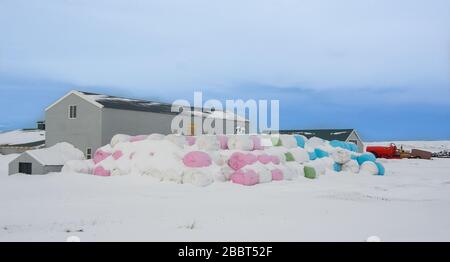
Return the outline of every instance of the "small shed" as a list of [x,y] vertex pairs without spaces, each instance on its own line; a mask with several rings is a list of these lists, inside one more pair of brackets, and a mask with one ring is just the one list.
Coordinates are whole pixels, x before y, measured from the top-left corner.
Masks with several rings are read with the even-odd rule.
[[47,148],[32,150],[27,151],[21,154],[15,159],[9,163],[9,175],[11,175],[19,173],[32,175],[37,174],[46,174],[52,172],[60,172],[65,163],[70,160],[80,160],[84,159],[84,153],[77,149],[73,145],[63,142],[64,143],[59,143],[51,147]]
[[308,138],[314,137],[318,137],[329,141],[336,140],[346,142],[350,142],[356,144],[359,152],[364,152],[364,146],[363,142],[358,134],[355,129],[306,129],[304,130],[280,130],[279,133],[282,134],[299,134],[304,136]]

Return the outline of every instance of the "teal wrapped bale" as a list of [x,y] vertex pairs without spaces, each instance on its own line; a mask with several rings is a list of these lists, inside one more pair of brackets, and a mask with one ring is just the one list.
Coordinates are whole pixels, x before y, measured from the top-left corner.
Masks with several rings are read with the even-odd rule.
[[313,150],[315,151],[314,152],[318,159],[319,158],[329,157],[329,153],[321,149],[317,148]]
[[350,151],[354,152],[358,152],[358,146],[357,145],[353,143],[349,143],[350,147]]
[[361,165],[365,162],[368,161],[372,162],[376,162],[376,158],[372,153],[368,152],[367,152],[363,154],[359,156],[358,155],[357,161],[359,165]]
[[296,138],[297,146],[303,148],[305,147],[306,139],[304,136],[296,135],[294,135],[295,140]]
[[358,146],[353,143],[345,142],[337,140],[333,140],[329,142],[332,147],[337,147],[345,149],[353,152],[357,152],[358,150]]
[[335,172],[339,172],[342,171],[342,164],[336,163],[336,161],[333,165],[333,169]]
[[314,160],[318,158],[317,157],[315,153],[316,152],[308,152],[309,158],[310,160]]
[[384,176],[385,172],[385,168],[384,167],[381,163],[377,162],[375,162],[376,165],[378,169],[378,175],[383,176]]

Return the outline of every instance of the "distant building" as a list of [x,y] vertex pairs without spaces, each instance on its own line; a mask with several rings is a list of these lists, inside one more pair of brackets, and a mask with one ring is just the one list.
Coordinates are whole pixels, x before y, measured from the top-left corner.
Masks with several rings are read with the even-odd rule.
[[38,149],[45,147],[45,125],[41,120],[38,124],[38,128],[34,129],[27,129],[17,130],[1,133],[0,134],[0,154],[6,155],[9,154],[16,154],[24,152],[28,150]]
[[80,160],[85,158],[82,152],[71,145],[67,143],[60,143],[52,147],[32,150],[30,150],[25,152],[19,155],[19,156],[9,163],[9,175],[20,173],[33,175],[38,174],[46,174],[52,172],[60,172],[65,163],[70,160]]
[[[117,134],[137,135],[154,133],[167,134],[175,133],[171,128],[172,119],[179,113],[171,111],[171,104],[112,96],[78,91],[71,91],[47,108],[45,112],[46,146],[52,146],[60,142],[67,142],[84,152],[89,159],[98,148],[109,143],[112,137]],[[219,110],[211,113],[203,112],[194,112],[192,118],[202,118],[202,123],[205,118],[210,117],[223,121],[223,125],[232,125],[235,133],[244,130],[249,131],[249,121],[244,118],[229,112],[221,115]],[[192,124],[190,128],[191,134],[199,134],[200,128]]]
[[356,144],[359,152],[364,152],[364,145],[360,137],[355,129],[306,129],[304,130],[280,130],[279,133],[282,134],[299,134],[304,136],[308,138],[314,137],[318,137],[329,141],[333,140],[337,140],[346,142],[350,142]]

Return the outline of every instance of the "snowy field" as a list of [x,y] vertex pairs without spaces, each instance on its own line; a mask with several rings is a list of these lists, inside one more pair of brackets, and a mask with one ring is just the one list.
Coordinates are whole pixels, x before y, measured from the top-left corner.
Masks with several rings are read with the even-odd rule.
[[370,236],[378,236],[383,241],[450,241],[450,159],[418,160],[381,160],[386,168],[386,176],[354,175],[344,175],[336,173],[311,180],[304,178],[293,181],[282,181],[248,187],[229,183],[215,183],[206,187],[157,181],[150,177],[128,176],[102,177],[78,174],[52,174],[43,176],[7,175],[7,162],[11,160],[12,156],[0,156],[0,241],[64,241],[71,236],[77,236],[83,241],[364,241]]

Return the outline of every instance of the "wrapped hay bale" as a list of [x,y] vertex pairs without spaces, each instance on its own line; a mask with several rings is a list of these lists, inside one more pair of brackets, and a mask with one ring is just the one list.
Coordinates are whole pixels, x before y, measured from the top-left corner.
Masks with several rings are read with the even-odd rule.
[[162,140],[166,137],[163,135],[158,133],[155,133],[151,134],[145,137],[147,138],[144,139],[153,140]]
[[342,171],[342,164],[335,162],[333,165],[333,171],[338,172]]
[[211,165],[212,164],[212,160],[210,156],[205,152],[201,151],[191,151],[184,156],[182,160],[185,166],[190,167],[207,167]]
[[340,148],[336,148],[331,152],[331,156],[334,161],[339,164],[344,164],[351,160],[351,155],[350,151]]
[[317,159],[317,157],[314,151],[312,152],[308,152],[309,160],[312,161],[316,159]]
[[253,170],[258,174],[259,179],[259,183],[267,183],[272,181],[272,175],[270,170],[264,165],[260,163],[256,163],[247,167]]
[[272,180],[275,181],[280,181],[284,179],[284,175],[282,170],[278,168],[276,168],[271,170]]
[[232,150],[252,151],[254,147],[253,142],[253,140],[247,135],[233,135],[228,138],[228,140],[227,144],[229,149]]
[[317,174],[315,168],[313,166],[309,166],[307,165],[305,166],[304,167],[304,177],[307,178],[312,179],[316,179],[318,175]]
[[281,146],[282,146],[282,141],[279,135],[272,135],[271,138],[272,146],[276,147]]
[[128,142],[130,138],[130,136],[128,135],[121,134],[117,134],[113,136],[111,140],[110,144],[112,147],[116,147],[114,146],[120,143],[127,142]]
[[358,156],[357,159],[358,164],[361,165],[365,162],[368,161],[372,162],[376,162],[376,158],[372,153],[368,152],[367,152],[365,153],[364,153]]
[[252,169],[246,168],[245,168],[235,171],[231,177],[231,181],[234,183],[249,186],[255,185],[259,183],[259,177],[257,173]]
[[170,134],[164,137],[166,138],[163,139],[167,140],[180,147],[183,148],[186,143],[186,138],[184,136],[176,134]]
[[302,164],[308,162],[310,159],[308,153],[305,149],[298,147],[290,150],[290,152],[293,156],[296,162]]
[[265,153],[262,154],[257,156],[258,161],[263,164],[267,164],[272,162],[272,156],[269,155]]
[[375,162],[376,165],[378,170],[378,175],[383,176],[385,174],[385,170],[384,166],[380,163],[379,162]]
[[304,175],[304,167],[303,165],[298,163],[299,162],[289,162],[284,164],[293,172],[293,179],[297,179],[299,177],[303,177]]
[[[283,175],[283,180],[294,180],[292,179],[296,178],[297,172],[290,167],[290,166],[286,164],[284,165],[280,165],[278,168],[282,171]],[[294,163],[296,162],[291,162]]]
[[94,165],[95,165],[93,160],[68,160],[64,165],[61,171],[63,173],[76,173],[93,174]]
[[182,182],[185,183],[189,183],[198,186],[207,186],[214,182],[214,178],[213,177],[209,172],[203,169],[193,168],[192,169],[188,169],[184,170],[182,178]]
[[371,175],[378,175],[378,168],[375,162],[370,161],[366,161],[362,163],[360,167],[360,173],[370,174]]
[[220,143],[216,136],[206,135],[202,135],[197,137],[196,146],[197,144],[198,149],[202,150],[211,151],[216,151],[220,149]]
[[261,139],[260,137],[256,135],[251,135],[253,136],[250,136],[252,140],[253,144],[253,150],[264,150],[264,145],[263,147]]
[[228,157],[220,152],[221,151],[214,151],[210,153],[210,156],[213,162],[214,163],[219,166],[223,166],[223,165],[227,164]]
[[329,157],[329,153],[324,150],[323,150],[319,148],[315,148],[314,151],[315,154],[317,158],[320,158]]
[[107,176],[111,176],[111,171],[108,170],[103,167],[104,166],[98,165],[100,166],[96,166],[93,171],[93,175],[96,176],[102,176],[106,177]]
[[306,141],[308,140],[305,136],[301,135],[294,135],[295,141],[296,139],[297,147],[304,148],[305,148]]
[[187,136],[185,137],[186,141],[186,144],[189,146],[193,146],[196,142],[196,137],[194,136]]
[[306,147],[308,150],[318,148],[326,145],[327,143],[328,142],[320,138],[316,137],[312,137],[306,141]]
[[136,142],[142,141],[147,139],[150,136],[146,135],[139,135],[135,136],[131,136],[129,139],[129,142],[133,143]]
[[245,154],[241,152],[234,152],[230,157],[228,161],[228,164],[232,169],[237,170],[238,170],[247,165],[247,159],[246,154]]
[[224,150],[228,149],[228,137],[225,135],[218,135],[217,138],[219,142],[220,149]]
[[102,161],[110,156],[111,156],[113,150],[111,146],[110,145],[106,145],[96,150],[96,151],[93,158],[94,164],[96,164]]
[[228,166],[222,166],[215,174],[215,181],[224,182],[229,181],[231,177],[231,176],[235,171],[235,170]]
[[346,163],[342,165],[342,171],[346,172],[355,173],[355,174],[358,173],[360,168],[358,162],[355,160],[351,160]]
[[297,146],[297,142],[296,138],[292,135],[280,135],[280,138],[282,146],[288,148],[296,148]]
[[285,153],[284,154],[284,160],[287,162],[291,162],[295,161],[295,159],[292,153],[291,152],[287,152]]

